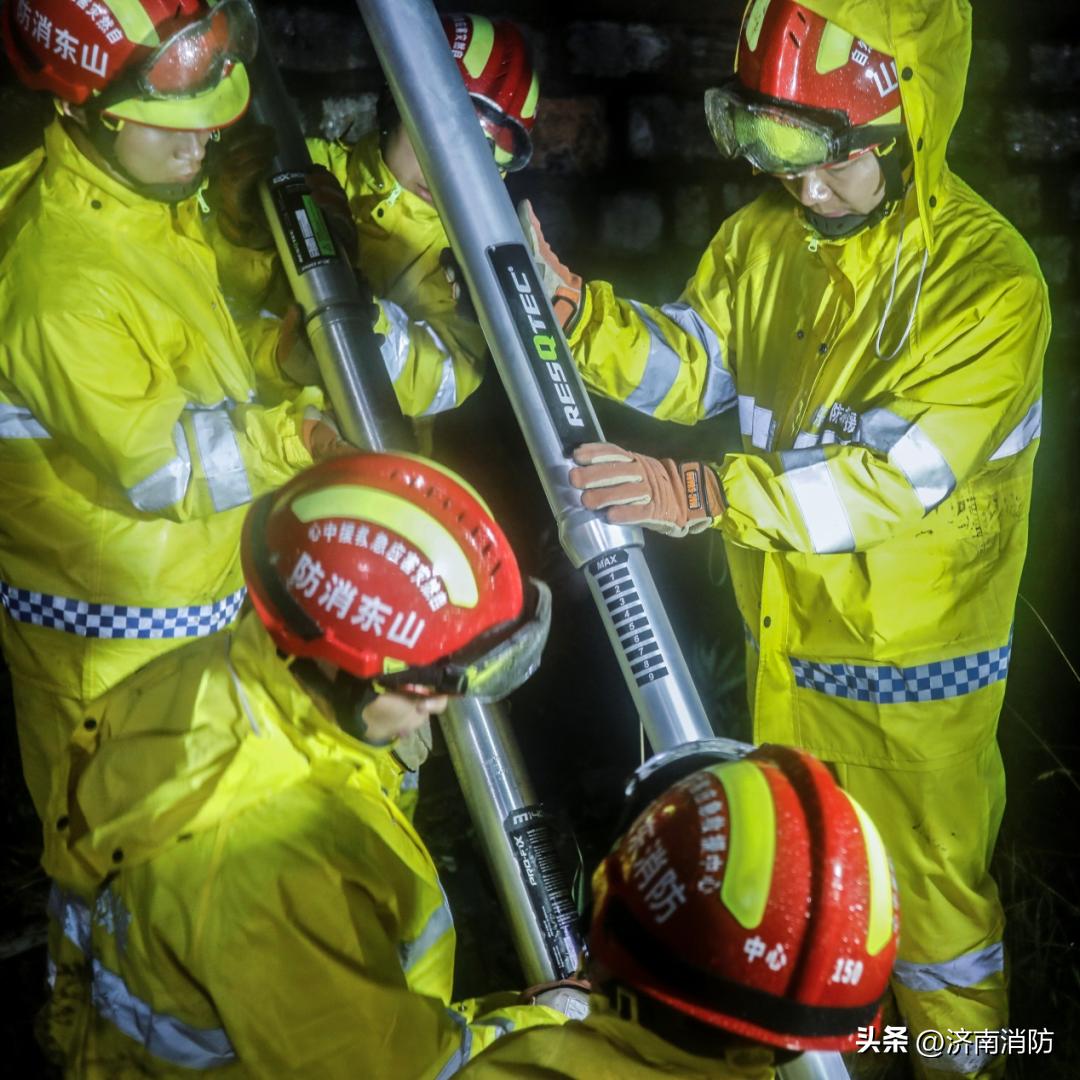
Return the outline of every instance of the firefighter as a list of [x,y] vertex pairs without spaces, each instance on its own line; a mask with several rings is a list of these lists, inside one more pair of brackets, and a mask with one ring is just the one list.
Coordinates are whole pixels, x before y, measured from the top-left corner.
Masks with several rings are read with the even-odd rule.
[[72,769],[66,840],[80,873],[74,890],[55,889],[51,910],[70,958],[57,969],[50,1028],[72,1076],[174,1076],[184,1070],[258,1077],[447,1077],[481,1048],[513,1028],[565,1019],[545,1006],[521,1006],[517,994],[496,996],[494,1011],[474,1002],[450,1005],[456,938],[432,856],[380,782],[379,757],[394,754],[395,740],[443,709],[450,694],[493,700],[510,692],[536,668],[550,622],[546,586],[523,578],[505,537],[476,493],[452,474],[419,458],[366,453],[326,461],[251,506],[242,541],[244,571],[253,605],[233,630],[163,656],[89,707],[71,743]]
[[[721,151],[779,179],[779,184],[724,222],[678,302],[658,307],[622,300],[602,281],[585,286],[559,263],[525,215],[553,297],[559,292],[575,359],[590,386],[657,418],[690,424],[737,406],[743,445],[731,454],[703,445],[701,462],[661,461],[611,445],[580,446],[570,476],[587,507],[676,536],[712,527],[722,536],[747,637],[747,677],[755,740],[799,745],[825,759],[879,825],[896,865],[906,923],[893,987],[910,1032],[999,1029],[1007,1022],[1002,906],[988,868],[1004,806],[1004,771],[995,736],[1011,654],[1014,607],[1026,545],[1033,462],[1040,436],[1042,362],[1050,326],[1045,284],[1034,256],[1015,230],[946,166],[946,146],[961,107],[971,41],[968,0],[904,0],[881,6],[846,0],[752,0],[743,20],[734,76],[705,95],[708,124]],[[920,1076],[945,1071],[998,1076],[1004,1064],[970,1045],[954,1056],[917,1061]]]
[[[375,328],[385,339],[381,351],[404,415],[424,418],[457,406],[479,386],[487,353],[485,341],[464,289],[464,281],[448,247],[449,241],[408,135],[387,86],[379,97],[377,128],[350,147],[315,139],[308,143],[314,162],[327,168],[345,191],[344,205],[339,208],[333,194],[317,176],[311,178],[318,199],[337,219],[348,218],[349,226],[335,232],[346,235],[354,263],[379,300],[380,312]],[[512,22],[468,14],[442,15],[442,25],[499,169],[504,173],[523,169],[530,159],[539,85],[522,32]],[[265,172],[270,146],[255,131],[238,142],[210,191],[223,236],[238,247],[271,247],[273,242],[255,197],[255,183]],[[230,269],[227,290],[237,310],[281,309],[287,301],[272,276],[276,261],[269,257],[261,263],[224,252],[221,260]]]
[[0,634],[11,675],[25,777],[45,830],[45,868],[53,873],[53,853],[62,850],[65,746],[86,704],[155,656],[228,626],[244,601],[239,542],[245,504],[340,445],[336,432],[322,415],[321,391],[298,388],[286,399],[270,332],[247,354],[218,287],[214,258],[204,239],[196,197],[207,142],[244,113],[250,96],[244,62],[255,46],[255,22],[247,0],[140,0],[79,6],[63,0],[18,0],[3,6],[5,52],[26,86],[53,94],[58,115],[45,132],[43,147],[13,171],[0,226],[0,490],[5,508],[0,542]]
[[587,1079],[606,1076],[629,1080],[674,1076],[718,1080],[770,1080],[775,1068],[804,1051],[850,1051],[877,1026],[896,950],[898,915],[889,859],[878,831],[863,809],[835,783],[827,768],[809,754],[786,747],[764,747],[741,761],[726,760],[703,743],[659,755],[640,769],[628,792],[627,826],[594,874],[589,956],[592,991],[588,1018],[551,1031],[529,1031],[502,1041],[465,1070],[464,1077],[491,1078],[537,1075]]

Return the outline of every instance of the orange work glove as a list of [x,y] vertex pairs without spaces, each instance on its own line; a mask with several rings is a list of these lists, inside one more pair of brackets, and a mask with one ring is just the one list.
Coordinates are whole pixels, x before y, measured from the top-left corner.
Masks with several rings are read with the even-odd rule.
[[302,311],[298,304],[292,304],[286,310],[281,320],[278,341],[275,352],[275,357],[278,368],[284,375],[299,386],[321,385],[321,378],[316,360],[308,342],[302,316]]
[[711,467],[702,462],[677,463],[670,459],[658,459],[628,451],[609,443],[589,443],[577,448],[573,456],[579,467],[570,469],[569,478],[572,485],[583,490],[582,504],[590,510],[606,510],[606,518],[611,524],[640,525],[674,537],[706,530],[725,509],[718,477]]
[[589,995],[592,989],[589,981],[582,978],[567,978],[533,986],[522,992],[521,999],[524,1005],[542,1005],[564,1014],[570,1019],[584,1020],[589,1012]]
[[356,448],[342,438],[334,423],[329,417],[309,405],[305,410],[301,426],[301,439],[316,463],[327,458],[357,452]]
[[565,330],[569,331],[577,317],[581,306],[582,278],[571,271],[560,261],[545,239],[539,222],[529,200],[522,200],[517,209],[519,219],[542,286],[551,303],[556,316]]

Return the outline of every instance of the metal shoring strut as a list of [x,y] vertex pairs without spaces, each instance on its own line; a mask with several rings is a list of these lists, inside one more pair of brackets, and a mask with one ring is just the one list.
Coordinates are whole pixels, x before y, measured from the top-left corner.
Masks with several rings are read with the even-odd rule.
[[[372,328],[372,305],[359,287],[349,259],[338,250],[304,179],[312,164],[295,111],[270,52],[264,46],[253,64],[253,112],[257,120],[276,129],[279,150],[270,180],[261,185],[261,197],[292,292],[303,311],[308,337],[342,433],[353,445],[373,450],[411,450],[413,431],[402,416]],[[581,961],[583,946],[569,884],[554,858],[554,830],[532,788],[505,715],[500,706],[461,700],[452,703],[441,725],[463,794],[484,848],[527,983],[537,984],[571,976]]]
[[358,0],[358,4],[456,256],[463,268],[482,327],[559,528],[561,543],[576,568],[583,569],[653,750],[657,751],[714,734],[646,563],[641,529],[615,527],[581,506],[579,492],[567,481],[573,446],[603,439],[594,411],[571,358],[559,324],[540,285],[515,212],[493,160],[430,0]]
[[[580,505],[579,493],[567,481],[573,446],[602,439],[600,428],[568,350],[562,330],[539,283],[514,210],[466,92],[431,0],[356,0],[466,280],[486,338],[558,525],[562,544],[576,567],[583,567],[654,752],[714,735],[644,559],[641,530],[613,527]],[[845,1080],[848,1074],[839,1053],[806,1053],[779,1071],[786,1080]]]

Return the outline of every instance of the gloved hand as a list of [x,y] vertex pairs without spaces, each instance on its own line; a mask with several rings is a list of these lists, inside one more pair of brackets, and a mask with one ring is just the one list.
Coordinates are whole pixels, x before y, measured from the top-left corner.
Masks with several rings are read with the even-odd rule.
[[591,990],[590,981],[583,979],[572,978],[559,980],[530,987],[522,993],[522,1004],[542,1005],[562,1013],[572,1020],[584,1020],[589,1012],[589,994]]
[[425,718],[424,722],[418,727],[400,736],[394,746],[393,753],[407,770],[411,772],[417,771],[430,755],[433,738],[430,720]]
[[356,448],[343,439],[331,418],[308,405],[305,409],[301,427],[301,439],[316,463],[327,458],[356,452]]
[[658,459],[634,453],[609,443],[588,443],[574,450],[574,460],[580,467],[570,469],[569,476],[571,484],[583,490],[582,505],[593,510],[607,509],[606,518],[612,524],[645,526],[670,536],[682,536],[707,529],[725,509],[718,477],[707,464],[700,462],[678,464],[671,459]]
[[279,369],[293,382],[300,386],[320,385],[321,380],[316,360],[308,342],[302,319],[302,312],[299,305],[294,304],[289,306],[281,320],[278,341],[275,352],[275,358]]
[[474,322],[479,320],[461,267],[451,248],[447,247],[440,252],[439,261],[451,290],[451,294],[456,306],[457,314],[461,317]]
[[207,201],[215,212],[220,232],[231,244],[258,250],[273,248],[273,237],[258,196],[258,184],[269,172],[276,149],[276,137],[272,128],[264,125],[252,125],[226,131],[216,155],[216,163],[211,170],[211,181],[206,190]]
[[327,168],[316,164],[305,176],[305,180],[311,191],[312,197],[324,215],[327,226],[337,244],[350,261],[357,257],[358,239],[357,229],[346,194],[336,177]]
[[542,286],[551,303],[556,316],[565,330],[570,330],[579,312],[581,303],[582,278],[571,271],[560,261],[545,239],[539,222],[529,200],[522,200],[517,207],[518,217],[531,253]]

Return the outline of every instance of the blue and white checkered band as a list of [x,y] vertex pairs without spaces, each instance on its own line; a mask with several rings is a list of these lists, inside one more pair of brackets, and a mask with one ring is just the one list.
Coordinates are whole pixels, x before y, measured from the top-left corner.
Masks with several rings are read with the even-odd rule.
[[235,619],[247,594],[244,588],[220,600],[200,606],[151,608],[114,604],[100,604],[16,588],[0,581],[0,599],[10,615],[17,621],[60,630],[84,637],[118,639],[165,639],[203,637],[224,629]]
[[822,664],[789,657],[797,685],[832,696],[883,705],[931,701],[955,698],[980,689],[1006,678],[1011,654],[1011,640],[1002,647],[955,658],[911,667],[867,666],[852,664]]

